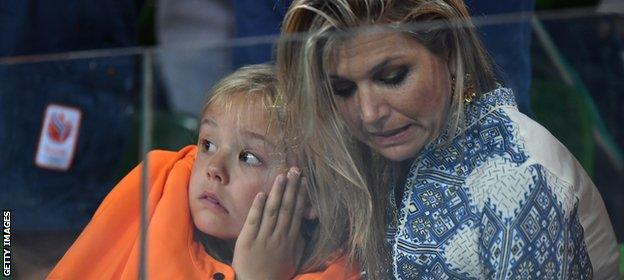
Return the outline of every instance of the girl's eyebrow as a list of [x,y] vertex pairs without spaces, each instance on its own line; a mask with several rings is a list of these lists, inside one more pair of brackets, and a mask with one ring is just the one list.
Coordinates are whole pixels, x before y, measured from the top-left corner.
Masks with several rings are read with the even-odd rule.
[[[247,138],[255,139],[264,142],[269,145],[271,149],[275,149],[276,146],[274,142],[264,135],[250,130],[245,130],[241,132],[241,135]],[[204,117],[201,122],[200,127],[206,125],[212,127],[219,127],[217,123],[209,117]]]
[[241,133],[244,137],[246,137],[264,142],[269,145],[271,149],[275,149],[275,143],[268,138],[264,135],[248,130],[246,130]]
[[215,121],[208,117],[206,117],[202,119],[200,126],[207,125],[215,127],[218,127],[218,125]]

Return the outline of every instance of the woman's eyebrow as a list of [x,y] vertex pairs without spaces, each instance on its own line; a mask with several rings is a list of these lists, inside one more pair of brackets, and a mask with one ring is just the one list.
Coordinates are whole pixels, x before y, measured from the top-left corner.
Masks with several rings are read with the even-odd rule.
[[[373,76],[378,72],[388,66],[388,64],[389,64],[395,60],[402,58],[402,55],[398,54],[400,55],[396,55],[385,58],[383,61],[374,66],[366,72],[368,76]],[[334,74],[330,74],[329,77],[331,81],[349,80],[340,75]]]
[[401,55],[396,55],[387,58],[373,67],[368,71],[369,76],[373,76],[374,75],[381,70],[388,66],[391,62],[400,58],[401,58]]

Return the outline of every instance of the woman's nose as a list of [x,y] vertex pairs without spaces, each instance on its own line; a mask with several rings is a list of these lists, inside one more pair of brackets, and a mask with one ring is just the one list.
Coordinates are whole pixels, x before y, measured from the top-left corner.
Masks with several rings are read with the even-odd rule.
[[384,101],[383,97],[378,94],[374,91],[371,86],[363,86],[359,88],[357,95],[359,102],[360,113],[360,117],[364,125],[377,125],[381,121],[382,121],[389,115],[389,111]]
[[217,155],[213,155],[210,159],[207,168],[207,176],[209,180],[213,181],[213,180],[223,185],[227,184],[229,181],[229,177],[227,172],[226,163],[224,158]]

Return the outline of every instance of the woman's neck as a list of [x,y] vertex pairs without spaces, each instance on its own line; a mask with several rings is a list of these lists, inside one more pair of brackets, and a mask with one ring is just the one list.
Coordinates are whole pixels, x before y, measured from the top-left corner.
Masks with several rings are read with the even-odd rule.
[[412,158],[410,158],[399,163],[398,166],[398,177],[399,181],[397,181],[401,184],[405,184],[405,181],[410,169],[412,163],[414,159]]
[[397,164],[397,180],[394,188],[395,206],[400,207],[402,200],[404,192],[407,176],[413,159],[407,159]]

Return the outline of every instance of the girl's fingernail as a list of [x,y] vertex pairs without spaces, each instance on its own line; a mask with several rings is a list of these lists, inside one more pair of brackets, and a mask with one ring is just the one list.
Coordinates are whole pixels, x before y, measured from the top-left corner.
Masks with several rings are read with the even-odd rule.
[[289,174],[292,176],[298,176],[301,172],[299,168],[295,167],[291,167],[289,171]]

